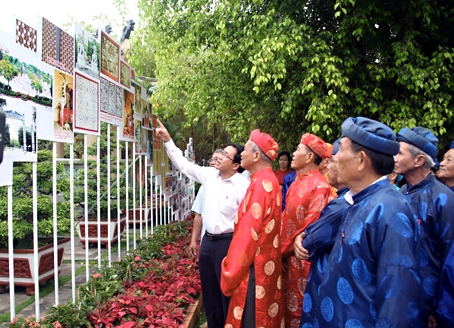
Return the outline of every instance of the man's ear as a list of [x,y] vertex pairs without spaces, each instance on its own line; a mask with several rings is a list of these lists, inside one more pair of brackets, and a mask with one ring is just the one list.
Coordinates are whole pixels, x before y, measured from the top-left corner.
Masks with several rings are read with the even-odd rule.
[[364,151],[360,151],[357,155],[358,165],[358,171],[363,171],[366,167],[366,163],[368,162],[372,165],[371,161],[370,163],[370,158],[368,157]]
[[418,154],[414,159],[415,167],[420,167],[424,165],[426,160],[426,156],[422,154]]
[[253,160],[254,162],[258,162],[260,160],[261,156],[261,155],[259,151],[255,151],[257,152],[254,152],[254,156]]
[[234,164],[233,167],[234,170],[238,171],[238,170],[240,166],[240,164],[236,163],[232,163]]

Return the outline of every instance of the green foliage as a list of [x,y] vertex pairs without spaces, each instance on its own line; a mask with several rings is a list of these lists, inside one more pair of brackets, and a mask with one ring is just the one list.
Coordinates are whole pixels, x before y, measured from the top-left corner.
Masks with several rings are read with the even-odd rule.
[[[100,149],[100,159],[99,163],[100,171],[99,179],[100,185],[100,212],[101,218],[107,218],[109,209],[108,200],[110,197],[110,211],[112,219],[117,217],[118,200],[117,202],[118,190],[116,173],[117,171],[116,162],[116,157],[110,156],[111,161],[107,163],[107,157],[109,150],[111,154],[116,150],[116,132],[112,129],[110,135],[110,150],[107,146],[107,123],[101,122]],[[97,190],[98,180],[97,170],[98,162],[94,159],[88,159],[87,164],[88,168],[87,175],[87,186],[89,217],[96,218],[98,213],[97,200],[98,194]],[[75,173],[74,180],[74,202],[84,208],[85,202],[85,190],[84,186],[85,170],[81,169]],[[120,210],[126,210],[126,177],[124,174],[120,179]],[[97,156],[97,143],[95,140],[87,149],[88,156]],[[121,160],[119,164],[121,173],[125,172],[125,162]],[[65,199],[70,200],[70,195],[69,190],[65,190],[64,195]],[[108,179],[110,179],[110,195],[109,197],[107,186]],[[108,177],[108,165],[110,165],[110,177]],[[130,196],[132,195],[132,190],[130,187],[128,191]],[[120,150],[124,146],[120,143]],[[130,207],[132,207],[132,201],[130,201]],[[83,138],[79,141],[83,143]]]
[[[305,2],[294,0],[287,1],[225,0],[210,2],[199,0],[168,1],[142,0],[138,3],[145,32],[139,32],[141,42],[156,62],[155,74],[160,84],[152,99],[160,116],[172,118],[176,116],[183,117],[186,126],[198,125],[199,118],[206,118],[209,127],[220,121],[232,140],[245,142],[251,129],[259,128],[270,133],[278,140],[282,149],[293,150],[303,132],[312,132],[331,142],[340,135],[340,123],[349,116],[365,116],[382,121],[397,130],[405,126],[421,125],[432,129],[441,140],[441,146],[445,146],[452,137],[454,103],[452,97],[454,78],[454,3],[440,0],[403,2],[333,0]],[[145,52],[132,53],[131,61],[136,62]]]
[[[16,318],[7,326],[11,328],[29,326],[46,328],[57,327],[91,327],[88,319],[90,314],[113,297],[120,295],[131,282],[139,282],[147,276],[163,276],[171,279],[179,276],[175,269],[169,270],[167,262],[172,255],[179,259],[184,258],[185,249],[180,247],[177,254],[165,255],[165,248],[172,244],[181,245],[182,241],[187,240],[189,230],[192,225],[192,221],[178,221],[165,226],[157,226],[154,234],[138,242],[138,248],[134,250],[134,254],[128,254],[110,265],[106,260],[87,283],[78,286],[76,304],[71,301],[58,305],[54,305],[44,319],[38,320],[32,317],[22,318]],[[141,289],[137,286],[136,293],[141,293]]]
[[7,81],[9,86],[9,82],[15,77],[18,76],[19,72],[16,68],[9,60],[9,59],[8,55],[4,54],[3,55],[2,60],[0,60],[0,75],[4,77]]
[[[32,163],[18,162],[14,163],[13,174],[13,233],[14,243],[17,244],[21,239],[32,240],[33,234],[33,209],[32,188],[33,184],[32,173]],[[38,150],[37,177],[37,213],[38,231],[40,235],[49,236],[53,234],[53,213],[52,186],[52,151],[44,150]],[[4,246],[8,240],[8,228],[7,224],[8,216],[8,210],[7,187],[0,187],[0,244]],[[70,230],[69,217],[70,219],[70,207],[69,203],[63,202],[57,202],[57,230],[59,235],[67,235]],[[62,176],[57,180],[57,192],[63,192],[69,190],[69,182],[66,177]],[[64,167],[63,163],[57,163],[56,171],[58,176],[63,173]]]

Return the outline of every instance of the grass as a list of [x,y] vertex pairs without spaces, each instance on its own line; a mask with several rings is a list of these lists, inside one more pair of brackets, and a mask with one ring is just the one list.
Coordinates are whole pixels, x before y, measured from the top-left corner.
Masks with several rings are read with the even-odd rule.
[[[29,298],[15,307],[16,314],[18,313],[28,306],[35,302],[35,297],[34,295]],[[54,292],[55,288],[55,284],[51,284],[47,286],[40,290],[39,297],[40,299],[48,295],[53,292]],[[10,317],[11,315],[9,311],[0,315],[0,323],[5,323],[5,322],[9,323],[11,318]],[[59,277],[58,282],[59,280],[59,286],[62,286],[67,283],[72,279],[71,274],[63,277]],[[76,270],[75,275],[77,276],[86,270],[84,265]]]

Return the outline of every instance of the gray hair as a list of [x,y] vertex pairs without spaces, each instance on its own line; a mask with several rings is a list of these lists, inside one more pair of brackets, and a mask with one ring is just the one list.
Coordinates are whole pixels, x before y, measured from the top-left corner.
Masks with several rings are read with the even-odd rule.
[[252,150],[255,152],[259,152],[264,161],[268,163],[268,164],[272,164],[272,160],[264,153],[263,152],[254,141],[251,140],[252,144]]
[[411,144],[408,144],[408,149],[413,158],[417,156],[418,155],[424,155],[425,157],[425,161],[423,167],[425,168],[429,168],[429,169],[436,165],[432,157],[425,152],[419,148]]

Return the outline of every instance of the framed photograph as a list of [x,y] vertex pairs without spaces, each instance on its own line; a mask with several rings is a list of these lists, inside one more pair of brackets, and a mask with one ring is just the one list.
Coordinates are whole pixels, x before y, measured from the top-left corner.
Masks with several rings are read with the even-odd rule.
[[108,34],[101,30],[101,73],[107,77],[118,83],[119,82],[120,72],[119,64],[120,62],[120,49],[119,44],[112,39]]
[[126,62],[122,61],[120,61],[120,83],[124,86],[129,89],[131,88],[131,68]]

